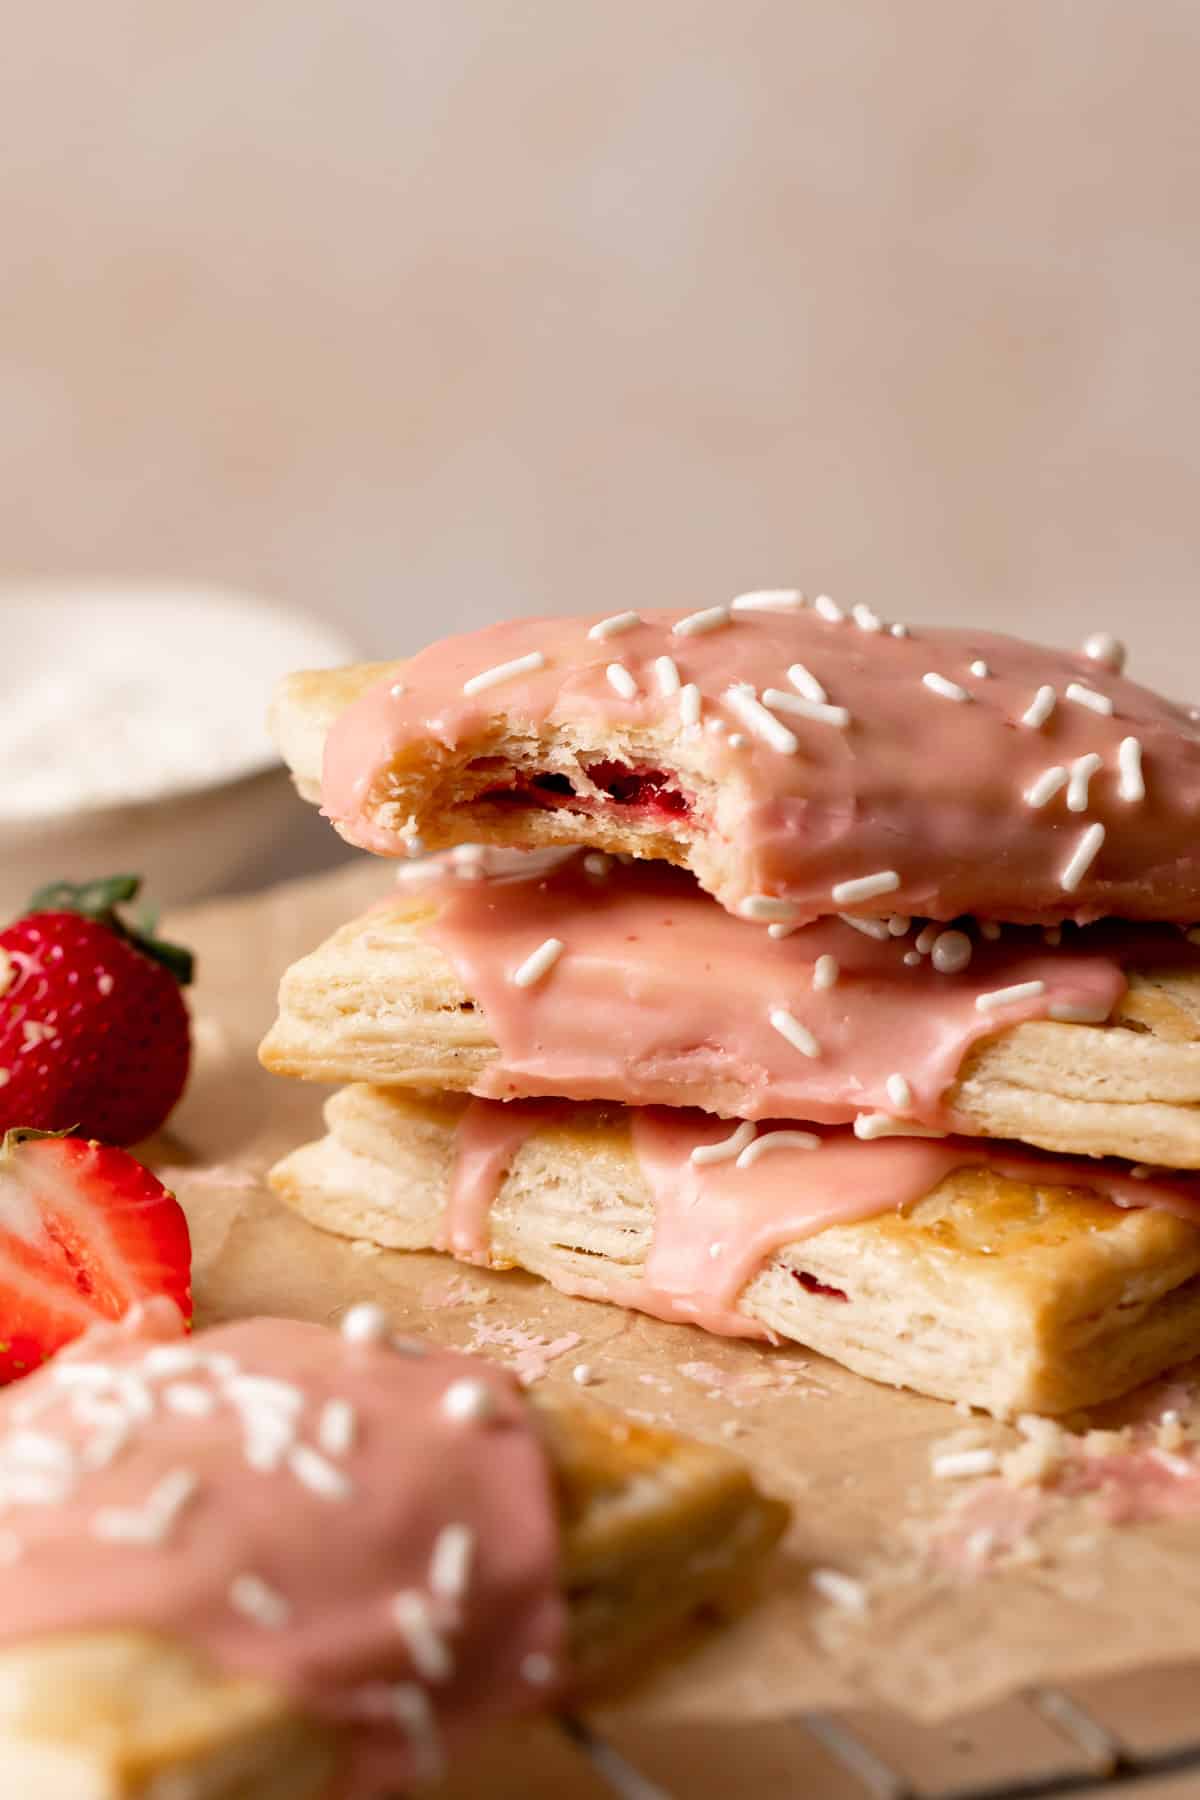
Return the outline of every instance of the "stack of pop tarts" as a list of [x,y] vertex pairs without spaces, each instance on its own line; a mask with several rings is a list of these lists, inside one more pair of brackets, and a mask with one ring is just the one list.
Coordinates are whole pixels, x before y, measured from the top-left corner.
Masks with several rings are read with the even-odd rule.
[[275,733],[299,787],[354,845],[401,860],[395,894],[288,971],[262,1060],[281,1074],[346,1084],[327,1105],[327,1136],[290,1154],[272,1174],[278,1194],[323,1228],[399,1249],[442,1249],[463,1260],[528,1269],[566,1291],[651,1312],[687,1328],[811,1346],[874,1378],[997,1411],[1064,1413],[1118,1395],[1200,1349],[1200,1125],[1200,729],[1190,713],[1124,678],[1120,645],[1100,635],[1073,656],[987,634],[890,625],[868,609],[772,590],[699,611],[519,622],[436,644],[407,662],[300,674],[275,703]]

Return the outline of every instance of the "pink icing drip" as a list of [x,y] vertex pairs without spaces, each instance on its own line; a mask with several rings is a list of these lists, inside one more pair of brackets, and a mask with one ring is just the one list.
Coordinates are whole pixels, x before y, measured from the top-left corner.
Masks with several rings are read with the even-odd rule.
[[[669,628],[682,614],[658,611],[615,640],[589,641],[587,619],[523,620],[433,644],[408,663],[402,694],[386,680],[345,711],[328,734],[322,803],[352,841],[381,854],[403,854],[402,828],[381,823],[382,776],[394,756],[412,757],[431,742],[453,753],[490,752],[487,734],[501,711],[533,727],[581,720],[650,726],[678,721],[679,700],[660,696],[652,665],[665,653],[702,692],[705,719],[719,718],[726,730],[705,740],[705,760],[720,786],[709,816],[699,817],[694,794],[670,796],[691,806],[691,818],[672,813],[681,836],[710,835],[732,860],[719,897],[731,909],[754,892],[786,897],[805,918],[831,913],[833,884],[892,868],[901,876],[899,889],[861,904],[863,913],[901,912],[945,919],[964,913],[1034,922],[1114,916],[1192,920],[1200,882],[1200,733],[1182,708],[1086,659],[989,634],[921,628],[902,640],[827,621],[808,610],[792,616],[741,615],[707,635],[675,636]],[[800,742],[797,755],[784,755],[753,735],[725,697],[731,682],[788,690],[787,669],[800,661],[851,716],[849,729],[779,714]],[[1040,773],[1094,751],[1103,756],[1083,814],[1067,810],[1065,792],[1035,811],[1023,797]],[[1137,803],[1121,799],[1117,771],[1118,744],[1132,734],[1143,745],[1147,797]],[[1088,823],[1106,826],[1104,846],[1073,894],[1059,879]],[[546,667],[467,698],[464,680],[537,650]],[[1053,716],[1038,730],[1019,723],[1039,686],[1049,684],[1059,693]],[[1111,697],[1115,711],[1106,717],[1064,697],[1073,681]],[[970,692],[966,704],[945,699],[922,685],[925,672],[939,673]],[[604,674],[619,659],[638,683],[638,698],[619,699]],[[976,657],[990,666],[987,679],[969,673]]]
[[[692,1148],[729,1137],[730,1124],[687,1109],[634,1108],[630,1119],[635,1156],[654,1197],[654,1237],[641,1277],[631,1282],[615,1272],[586,1277],[555,1273],[555,1284],[582,1297],[613,1301],[673,1322],[698,1324],[717,1334],[764,1339],[767,1330],[734,1310],[738,1294],[778,1249],[824,1230],[912,1204],[957,1168],[986,1165],[1006,1176],[1041,1186],[1091,1189],[1121,1207],[1156,1206],[1200,1223],[1200,1177],[1162,1174],[1139,1181],[1123,1165],[1110,1160],[1046,1156],[1014,1146],[990,1146],[975,1140],[894,1138],[862,1143],[845,1131],[823,1131],[819,1149],[769,1149],[745,1170],[728,1161],[698,1166],[690,1161]],[[487,1258],[486,1217],[501,1184],[507,1156],[551,1114],[547,1106],[479,1101],[469,1106],[462,1129],[479,1182],[462,1216],[482,1222],[467,1251],[473,1261]]]
[[[448,859],[434,859],[419,879],[421,896],[437,904],[437,917],[421,930],[448,958],[484,1016],[501,1052],[475,1085],[480,1095],[503,1099],[550,1095],[638,1104],[696,1104],[740,1118],[795,1117],[839,1124],[873,1109],[945,1129],[950,1124],[941,1099],[979,1039],[1067,1005],[1105,1018],[1126,990],[1122,964],[1200,963],[1200,953],[1171,928],[1096,926],[1080,933],[1068,927],[1062,948],[1049,949],[1036,930],[1011,929],[999,943],[975,937],[972,961],[963,974],[940,975],[927,955],[915,968],[903,964],[916,933],[878,942],[835,919],[821,920],[779,940],[717,908],[688,876],[660,865],[613,866],[602,878],[588,874],[580,856],[552,863],[541,857],[528,874],[510,859],[506,876],[460,881]],[[547,976],[529,987],[514,987],[509,975],[548,937],[561,938],[566,949]],[[768,1014],[781,1005],[814,1033],[822,1052],[807,1058],[773,1028]],[[978,995],[1039,979],[1046,992],[988,1013],[976,1008]],[[841,971],[833,988],[813,991],[813,967],[821,955],[833,955]],[[886,1085],[893,1073],[903,1074],[912,1091],[912,1106],[896,1107]]]
[[[295,1384],[305,1396],[297,1436],[315,1447],[320,1409],[330,1398],[350,1401],[358,1424],[348,1453],[328,1459],[354,1484],[349,1499],[311,1492],[287,1466],[261,1473],[247,1463],[238,1413],[224,1396],[206,1417],[182,1417],[166,1409],[161,1395],[172,1379],[220,1390],[217,1377],[200,1372],[148,1378],[156,1408],[107,1467],[79,1471],[69,1497],[52,1504],[6,1506],[2,1523],[22,1540],[22,1555],[7,1569],[0,1641],[14,1643],[48,1632],[120,1626],[163,1632],[204,1649],[222,1669],[266,1677],[333,1722],[356,1720],[346,1794],[356,1797],[407,1786],[421,1764],[418,1749],[393,1725],[365,1722],[384,1684],[420,1682],[429,1696],[443,1741],[452,1744],[482,1720],[545,1700],[520,1674],[529,1654],[561,1658],[565,1620],[557,1585],[558,1531],[543,1453],[512,1377],[490,1365],[445,1352],[405,1355],[377,1345],[354,1345],[321,1327],[275,1319],[246,1320],[183,1339],[176,1314],[174,1328],[157,1317],[138,1326],[91,1333],[76,1349],[0,1397],[0,1432],[15,1428],[25,1407],[53,1389],[57,1372],[71,1362],[102,1363],[133,1372],[154,1342],[190,1343],[200,1353],[232,1356],[242,1372]],[[434,1616],[456,1660],[451,1678],[435,1685],[416,1673],[390,1611],[391,1597],[404,1588],[428,1593],[429,1556],[440,1528],[453,1521],[475,1533],[469,1583],[462,1603],[435,1602]],[[90,1528],[101,1508],[140,1509],[157,1481],[177,1467],[194,1471],[200,1484],[162,1545],[104,1542]],[[249,1621],[229,1603],[231,1582],[245,1571],[257,1575],[290,1603],[291,1620],[280,1630]],[[452,1421],[439,1404],[449,1384],[466,1376],[487,1386],[495,1409],[485,1422]],[[89,1436],[64,1391],[28,1427],[79,1449]]]

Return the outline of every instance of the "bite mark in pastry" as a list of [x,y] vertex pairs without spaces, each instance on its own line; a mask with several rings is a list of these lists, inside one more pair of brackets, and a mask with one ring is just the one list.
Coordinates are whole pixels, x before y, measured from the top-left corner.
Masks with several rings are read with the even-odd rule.
[[1193,1353],[1200,1342],[1200,1190],[1190,1177],[1137,1178],[1120,1165],[1042,1156],[958,1140],[887,1139],[863,1144],[844,1133],[814,1134],[819,1149],[728,1126],[705,1115],[540,1102],[468,1102],[355,1085],[327,1103],[328,1136],[285,1157],[270,1178],[278,1194],[317,1226],[400,1249],[447,1248],[460,1258],[528,1269],[568,1292],[623,1304],[730,1334],[803,1342],[873,1378],[1006,1414],[1024,1410],[1060,1414],[1117,1396]]
[[97,1334],[0,1399],[0,1479],[6,1600],[0,1627],[0,1790],[58,1800],[137,1800],[169,1792],[215,1800],[358,1800],[434,1772],[444,1752],[484,1718],[527,1707],[613,1666],[717,1593],[780,1533],[783,1509],[759,1497],[736,1459],[587,1405],[528,1400],[505,1372],[461,1356],[392,1344],[374,1308],[350,1317],[346,1336],[287,1320],[250,1320],[185,1339],[171,1310],[153,1306],[141,1321]]
[[[282,978],[279,1017],[261,1051],[269,1069],[306,1078],[445,1089],[504,1099],[550,1095],[638,1104],[693,1105],[739,1118],[789,1117],[881,1129],[886,1119],[1176,1167],[1200,1167],[1200,951],[1170,927],[1103,925],[1074,930],[1049,946],[1040,931],[1011,928],[999,939],[917,926],[873,936],[832,918],[772,940],[721,911],[680,871],[578,856],[522,857],[460,851],[411,867],[399,893],[335,934]],[[523,986],[514,977],[545,942],[563,946],[552,966]],[[780,1008],[803,1027],[819,1054],[807,1055],[772,1022]],[[941,951],[950,936],[964,968],[945,973]]]
[[1200,877],[1200,731],[1184,710],[1088,659],[985,634],[918,628],[900,638],[801,606],[790,612],[726,609],[638,614],[614,639],[599,620],[524,620],[435,644],[408,662],[296,675],[285,683],[274,704],[274,734],[303,794],[320,803],[347,840],[387,856],[474,840],[525,848],[581,844],[684,865],[733,912],[796,923],[834,911],[950,919],[965,913],[1030,922],[1192,918]]

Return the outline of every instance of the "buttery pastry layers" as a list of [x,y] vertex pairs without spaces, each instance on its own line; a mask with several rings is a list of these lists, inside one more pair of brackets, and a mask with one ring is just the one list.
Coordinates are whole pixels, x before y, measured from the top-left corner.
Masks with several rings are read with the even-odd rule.
[[185,1339],[172,1309],[154,1309],[121,1329],[99,1332],[0,1399],[0,1501],[4,1505],[5,1607],[0,1627],[0,1790],[52,1800],[121,1800],[180,1793],[212,1799],[360,1800],[434,1771],[443,1748],[484,1717],[530,1705],[623,1659],[719,1592],[780,1534],[784,1509],[759,1497],[735,1458],[582,1404],[527,1400],[504,1372],[470,1359],[390,1341],[374,1309],[355,1309],[344,1336],[292,1321],[253,1320]]
[[684,865],[728,908],[752,918],[799,922],[837,911],[950,919],[962,914],[1039,923],[1104,917],[1192,921],[1200,885],[1200,729],[1184,710],[1091,660],[978,632],[888,629],[872,612],[771,594],[697,612],[624,613],[605,620],[524,620],[435,644],[407,662],[296,675],[284,684],[273,709],[275,736],[304,796],[317,800],[347,840],[387,856],[474,840],[525,848],[581,844]]
[[[1180,1168],[1200,1168],[1200,950],[1171,928],[1101,926],[1058,933],[1012,929],[989,941],[974,926],[948,933],[901,919],[875,937],[838,920],[824,920],[774,940],[723,913],[680,872],[575,855],[526,858],[463,851],[413,867],[397,895],[342,929],[284,975],[278,1019],[260,1053],[268,1068],[305,1079],[467,1091],[497,1099],[541,1095],[697,1106],[725,1115],[851,1122],[868,1136],[890,1120]],[[562,946],[551,968],[523,986],[513,980],[524,960],[548,942]],[[811,1055],[779,1030],[782,1012],[806,1034]],[[953,950],[955,967],[945,973],[944,946]]]
[[271,1174],[276,1191],[315,1225],[402,1249],[442,1248],[466,1259],[522,1267],[575,1294],[609,1300],[722,1332],[802,1342],[873,1378],[994,1411],[1065,1413],[1121,1394],[1187,1356],[1200,1340],[1200,1187],[1189,1177],[1137,1179],[1119,1164],[1051,1159],[966,1142],[891,1138],[864,1145],[849,1135],[739,1130],[700,1114],[539,1102],[500,1104],[352,1086],[328,1102],[328,1136],[287,1156]]

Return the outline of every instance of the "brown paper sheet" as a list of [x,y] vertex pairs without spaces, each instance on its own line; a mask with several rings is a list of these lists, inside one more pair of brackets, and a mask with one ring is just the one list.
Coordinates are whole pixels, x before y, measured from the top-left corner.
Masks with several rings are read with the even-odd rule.
[[[791,1500],[795,1520],[763,1600],[642,1680],[603,1716],[668,1729],[703,1720],[751,1724],[815,1707],[888,1705],[930,1720],[983,1704],[1028,1685],[1200,1658],[1200,1517],[1116,1528],[1101,1524],[1089,1499],[1054,1503],[1032,1532],[1037,1559],[966,1578],[928,1549],[963,1486],[930,1475],[931,1448],[975,1423],[983,1442],[1004,1450],[1019,1441],[1009,1428],[962,1417],[945,1405],[870,1384],[801,1349],[761,1349],[559,1295],[529,1276],[467,1269],[434,1254],[363,1253],[278,1208],[261,1180],[274,1157],[319,1131],[323,1090],[270,1077],[257,1064],[254,1048],[272,1018],[276,982],[284,967],[391,885],[388,869],[363,861],[330,876],[180,913],[169,925],[199,953],[194,1002],[198,1055],[190,1090],[153,1158],[175,1184],[193,1226],[199,1322],[263,1311],[331,1321],[354,1299],[374,1298],[389,1306],[399,1328],[513,1362],[549,1384],[569,1383],[579,1361],[597,1371],[596,1399],[732,1447],[747,1457],[764,1487]],[[813,1566],[844,1571],[869,1582],[870,1604],[865,1619],[837,1610],[808,1585]],[[1171,1386],[1171,1401],[1199,1419],[1186,1373]]]

